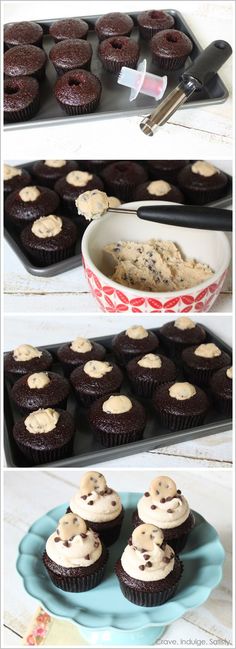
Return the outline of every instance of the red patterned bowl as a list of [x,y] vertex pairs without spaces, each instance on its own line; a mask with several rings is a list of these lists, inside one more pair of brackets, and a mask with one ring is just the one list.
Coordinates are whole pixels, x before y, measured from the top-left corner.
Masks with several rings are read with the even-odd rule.
[[[107,312],[136,312],[140,313],[163,312],[206,312],[210,310],[219,293],[225,279],[230,262],[230,248],[228,240],[225,234],[221,232],[169,226],[140,220],[136,215],[127,215],[122,212],[122,208],[136,209],[142,205],[149,205],[148,201],[143,202],[135,202],[123,205],[115,214],[107,214],[99,220],[92,222],[86,230],[82,240],[82,251],[84,271],[88,281],[90,289],[100,308]],[[144,241],[154,238],[174,241],[180,248],[186,257],[196,259],[200,262],[208,264],[215,271],[213,276],[191,289],[168,292],[148,292],[125,287],[110,279],[112,272],[112,260],[103,251],[107,244],[121,240],[132,241]],[[162,203],[157,201],[156,205]]]

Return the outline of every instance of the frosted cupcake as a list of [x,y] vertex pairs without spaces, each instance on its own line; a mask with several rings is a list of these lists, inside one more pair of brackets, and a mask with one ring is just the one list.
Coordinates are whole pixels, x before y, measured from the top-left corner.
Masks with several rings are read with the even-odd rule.
[[79,488],[71,499],[69,511],[83,518],[91,529],[98,533],[105,545],[110,545],[116,541],[120,533],[124,512],[120,497],[117,492],[107,486],[105,478],[101,473],[94,471],[89,471],[82,476]]
[[84,520],[77,516],[71,513],[66,513],[59,521],[57,529],[48,538],[43,556],[43,562],[50,578],[54,585],[65,591],[76,592],[81,592],[89,590],[97,586],[103,578],[105,566],[108,556],[108,551],[102,544],[97,534],[92,530],[88,528]]
[[149,489],[138,502],[137,509],[134,513],[133,520],[135,527],[142,523],[146,523],[158,526],[163,532],[165,541],[177,552],[180,552],[185,546],[189,533],[195,524],[194,516],[190,509],[187,501],[172,479],[166,476],[158,476],[151,481]]
[[120,560],[117,561],[115,570],[120,583],[121,590],[126,598],[131,602],[137,605],[151,607],[161,605],[173,596],[177,588],[182,573],[183,567],[180,560],[171,547],[165,543],[163,531],[157,527],[151,524],[142,524],[135,529],[122,555]]

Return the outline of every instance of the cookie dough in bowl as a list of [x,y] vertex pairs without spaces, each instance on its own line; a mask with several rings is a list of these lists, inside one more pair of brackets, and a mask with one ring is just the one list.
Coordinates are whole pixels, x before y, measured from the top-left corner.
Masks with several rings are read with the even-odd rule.
[[[82,248],[84,271],[92,293],[102,311],[110,312],[196,312],[209,311],[219,293],[224,281],[230,261],[230,247],[226,236],[223,232],[187,228],[160,224],[139,219],[135,214],[126,214],[122,208],[136,210],[143,205],[149,205],[148,201],[144,202],[134,202],[122,205],[116,213],[108,213],[89,225],[83,237]],[[143,253],[143,245],[145,244],[145,252],[153,252],[149,246],[150,241],[158,241],[165,254],[166,270],[170,264],[176,267],[176,259],[170,259],[165,250],[170,250],[171,256],[178,257],[185,268],[184,282],[159,282],[158,290],[147,281],[139,281],[136,287],[129,285],[121,279],[115,253],[120,252],[120,246],[116,246],[120,241],[134,243],[136,258],[138,253],[140,258],[136,265],[140,269],[140,262],[146,261],[147,257]],[[145,265],[143,277],[147,278],[147,269]],[[160,201],[156,201],[156,206],[164,203]],[[109,251],[112,244],[113,254]]]

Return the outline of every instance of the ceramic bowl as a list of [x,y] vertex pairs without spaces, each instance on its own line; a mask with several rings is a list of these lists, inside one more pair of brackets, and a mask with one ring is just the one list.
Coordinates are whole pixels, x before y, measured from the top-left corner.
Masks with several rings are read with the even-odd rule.
[[[205,312],[210,310],[220,291],[225,279],[230,262],[230,247],[226,235],[222,232],[169,226],[140,220],[136,215],[126,215],[121,208],[135,209],[150,202],[144,202],[134,202],[123,205],[115,214],[107,214],[99,220],[92,222],[86,230],[82,240],[82,252],[84,271],[93,296],[102,310],[108,312],[137,312],[141,313],[160,312]],[[215,272],[210,278],[190,289],[166,292],[148,292],[125,287],[110,279],[113,270],[111,256],[103,253],[104,248],[107,244],[121,240],[138,241],[146,241],[151,238],[156,239],[170,240],[176,243],[186,257],[193,258],[200,262],[208,264]],[[152,204],[168,204],[166,203],[152,201]]]

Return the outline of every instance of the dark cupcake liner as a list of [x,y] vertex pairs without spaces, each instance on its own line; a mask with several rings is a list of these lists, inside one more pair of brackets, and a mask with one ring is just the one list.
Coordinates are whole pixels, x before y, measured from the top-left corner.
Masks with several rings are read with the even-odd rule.
[[136,68],[139,56],[131,61],[129,57],[129,59],[125,61],[121,62],[114,61],[108,60],[102,57],[100,57],[103,67],[105,70],[114,74],[120,72],[123,66],[130,68]]
[[201,413],[197,415],[178,415],[162,412],[163,413],[158,412],[158,415],[162,425],[163,425],[167,428],[172,431],[179,431],[184,429],[197,427],[203,423],[205,417],[205,413]]
[[183,370],[185,375],[190,379],[193,384],[196,384],[200,386],[207,386],[215,370],[213,369],[201,369],[190,367],[184,362],[183,363]]
[[118,364],[123,367],[127,365],[129,361],[133,359],[138,356],[140,356],[140,352],[122,352],[118,351],[115,349],[113,349],[114,354],[116,358]]
[[109,433],[105,431],[102,431],[94,427],[93,426],[93,430],[97,438],[102,445],[110,448],[112,447],[130,443],[137,441],[141,438],[143,433],[143,429],[138,431],[133,431],[126,433],[127,432],[119,433]]
[[18,447],[21,452],[32,464],[37,465],[45,464],[53,462],[67,457],[72,454],[73,448],[73,438],[68,443],[59,448],[54,449],[50,449],[38,450],[20,443],[16,439],[15,441]]
[[[157,27],[153,28],[155,27],[148,26],[150,27],[146,27],[139,25],[138,26],[139,31],[141,38],[142,38],[147,41],[151,39],[153,36],[161,31],[166,28],[161,29]],[[175,26],[173,25],[172,27],[168,27],[168,29],[171,29]]]
[[57,100],[62,109],[68,114],[71,115],[75,115],[86,114],[91,113],[95,111],[98,105],[100,100],[100,95],[97,99],[90,102],[85,106],[85,105],[81,106],[77,105],[78,106],[74,106],[60,102],[57,98]]
[[181,359],[182,353],[185,348],[190,346],[191,343],[189,344],[171,341],[167,341],[159,332],[159,337],[163,346],[167,352],[167,353],[173,361],[175,360],[179,362],[181,361]]
[[169,383],[169,381],[174,380],[175,376],[171,378],[164,382],[160,383],[160,381],[156,381],[151,379],[143,381],[136,379],[138,380],[132,379],[132,380],[129,378],[130,383],[133,390],[136,395],[144,398],[151,399],[156,389],[160,387],[165,383]]
[[38,95],[31,103],[31,104],[26,107],[19,110],[11,111],[12,112],[6,111],[4,111],[4,121],[5,123],[16,122],[27,121],[31,119],[38,111],[40,106],[40,98]]
[[232,400],[224,398],[223,396],[217,395],[212,395],[215,407],[219,411],[227,416],[231,418],[232,416]]
[[223,187],[215,188],[211,190],[210,189],[206,190],[202,190],[200,189],[196,191],[188,189],[183,187],[183,189],[182,190],[189,201],[194,202],[194,204],[203,205],[209,203],[218,199],[224,196],[226,190],[226,186]]
[[176,556],[180,569],[179,573],[178,578],[175,583],[171,586],[162,590],[156,591],[148,590],[148,582],[145,584],[147,589],[143,590],[135,587],[135,583],[133,587],[130,586],[122,580],[122,577],[118,577],[121,590],[123,594],[130,602],[139,606],[152,607],[156,606],[160,606],[173,597],[177,589],[184,569],[183,564]]
[[[43,48],[43,34],[41,37],[32,43],[27,43],[27,45],[32,45]],[[22,42],[21,44],[11,43],[4,42],[4,46],[6,50],[8,50],[14,47],[17,47],[18,45],[22,45]]]
[[96,34],[98,38],[99,42],[101,42],[113,36],[118,38],[121,36],[125,36],[129,37],[130,36],[133,29],[133,25],[132,28],[125,32],[121,34],[110,34],[110,36],[102,34],[103,33],[99,34],[98,30],[96,30]]
[[84,592],[92,589],[99,585],[103,578],[105,569],[105,562],[104,565],[97,569],[94,573],[77,577],[59,575],[50,569],[45,565],[46,569],[51,580],[56,587],[62,590],[69,592]]
[[74,255],[75,253],[75,244],[69,248],[62,250],[46,251],[38,250],[34,250],[27,248],[25,248],[32,259],[39,265],[43,267],[46,266],[57,263]]
[[90,71],[91,63],[91,59],[81,65],[76,64],[78,65],[75,67],[77,68],[68,66],[67,68],[65,67],[61,67],[54,62],[51,61],[58,76],[60,77],[64,75],[64,74],[68,72],[72,72],[75,69],[81,69]]
[[[36,407],[32,408],[21,407],[19,406],[14,402],[17,409],[21,414],[26,415],[30,414],[31,413],[38,409]],[[67,408],[67,399],[68,398],[64,399],[60,402],[52,405],[47,405],[46,407],[50,407],[58,409],[66,410]],[[45,407],[45,406],[42,405],[41,408]]]
[[152,57],[153,63],[158,65],[162,70],[174,70],[179,69],[183,67],[188,57],[188,55],[187,55],[180,57],[172,57],[174,58],[168,57],[163,57],[158,55],[153,52],[152,53]]
[[[86,519],[86,522],[89,528],[90,528],[99,535],[100,540],[104,543],[105,546],[109,546],[115,543],[119,537],[121,530],[124,514],[123,508],[118,518],[119,520],[116,524],[116,518],[113,523],[113,521],[109,521],[109,523],[99,523],[91,521]],[[70,507],[68,507],[66,513],[70,513],[72,511]]]

